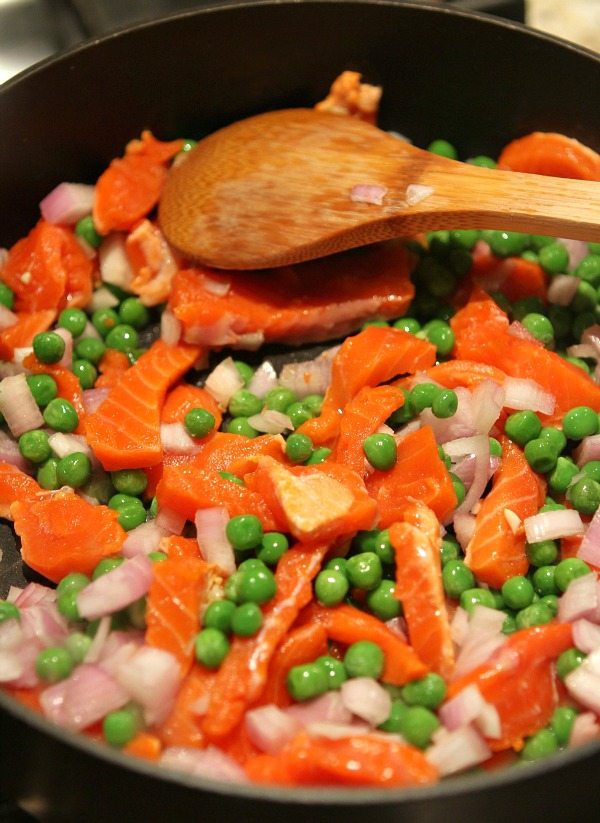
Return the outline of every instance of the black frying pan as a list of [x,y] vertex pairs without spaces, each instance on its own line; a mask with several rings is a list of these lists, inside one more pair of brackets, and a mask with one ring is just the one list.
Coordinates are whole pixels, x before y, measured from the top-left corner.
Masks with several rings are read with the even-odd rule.
[[[600,56],[495,18],[415,3],[320,1],[314,2],[264,2],[215,5],[115,34],[33,68],[0,89],[0,245],[9,245],[28,231],[37,218],[37,202],[61,180],[91,182],[128,140],[147,127],[163,140],[178,136],[197,137],[232,120],[269,109],[312,104],[324,96],[332,79],[344,68],[360,70],[368,81],[384,85],[381,125],[409,134],[418,146],[442,136],[457,144],[462,156],[496,153],[508,140],[534,129],[564,131],[600,150]],[[182,821],[265,820],[363,822],[369,815],[383,822],[444,823],[467,820],[504,823],[537,819],[569,821],[596,819],[600,748],[596,743],[535,765],[498,773],[455,778],[430,789],[402,791],[325,790],[281,791],[257,787],[226,786],[155,769],[57,729],[0,693],[0,790],[41,819],[72,821]],[[0,565],[0,596],[21,576],[20,565],[9,528],[0,529],[4,557]]]

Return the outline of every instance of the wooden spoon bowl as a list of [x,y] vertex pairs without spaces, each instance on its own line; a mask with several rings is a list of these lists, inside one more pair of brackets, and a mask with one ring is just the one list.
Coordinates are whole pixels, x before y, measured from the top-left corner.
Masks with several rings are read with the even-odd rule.
[[205,138],[171,170],[159,206],[159,221],[169,242],[187,256],[209,266],[226,269],[258,269],[295,263],[394,237],[409,237],[428,230],[471,228],[511,230],[600,242],[600,183],[489,169],[450,160],[420,149],[361,120],[308,109],[289,109],[257,115],[228,126]]

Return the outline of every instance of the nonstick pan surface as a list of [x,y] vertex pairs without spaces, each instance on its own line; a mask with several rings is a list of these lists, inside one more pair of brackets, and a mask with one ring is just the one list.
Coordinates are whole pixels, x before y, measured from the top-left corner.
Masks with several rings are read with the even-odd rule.
[[[325,94],[333,78],[343,69],[354,69],[385,88],[380,124],[408,135],[419,146],[441,136],[458,145],[461,156],[496,153],[510,139],[534,130],[563,131],[600,150],[600,56],[496,18],[417,3],[320,1],[310,2],[221,3],[113,34],[34,67],[0,88],[0,245],[9,246],[28,231],[37,218],[37,203],[61,180],[93,182],[109,160],[121,153],[126,142],[147,127],[161,140],[181,136],[198,137],[233,120],[269,109],[313,104]],[[280,791],[263,787],[226,786],[156,769],[56,728],[0,692],[0,790],[40,819],[71,821],[278,821],[364,821],[370,815],[381,821],[432,823],[457,821],[596,820],[600,746],[595,743],[529,767],[452,779],[432,788],[403,791],[324,790]],[[9,527],[1,525],[0,596],[23,579],[18,550]]]

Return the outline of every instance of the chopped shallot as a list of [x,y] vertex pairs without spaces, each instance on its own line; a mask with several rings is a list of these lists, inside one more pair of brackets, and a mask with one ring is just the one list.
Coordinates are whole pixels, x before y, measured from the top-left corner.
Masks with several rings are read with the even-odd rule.
[[77,598],[77,604],[79,612],[84,619],[93,620],[108,614],[112,614],[130,605],[148,592],[153,578],[152,563],[144,554],[137,554],[110,571],[94,580],[82,589]]
[[283,432],[294,428],[291,420],[288,415],[276,410],[270,409],[264,409],[263,411],[248,418],[248,422],[253,428],[262,433],[275,434],[279,434]]
[[377,726],[384,722],[390,715],[392,703],[390,693],[382,687],[378,681],[369,677],[356,677],[346,680],[341,686],[340,691],[343,703],[353,714],[368,722],[372,726]]
[[30,389],[24,374],[18,374],[13,376],[6,377],[0,381],[0,410],[12,435],[16,438],[20,437],[25,432],[42,427],[45,422],[37,403]]
[[226,527],[229,520],[229,515],[225,507],[212,507],[211,508],[199,509],[196,513],[194,520],[197,533],[197,539],[202,556],[209,562],[219,566],[228,575],[233,573],[236,569],[234,551],[226,535]]
[[177,660],[170,652],[143,644],[126,660],[117,667],[115,676],[120,685],[127,690],[131,699],[137,702],[143,707],[145,720],[149,724],[162,721],[169,714],[180,682],[180,668]]
[[595,573],[589,573],[576,578],[571,581],[559,600],[558,619],[562,622],[570,622],[585,617],[593,620],[598,613],[599,618],[600,594],[599,586]]
[[430,186],[419,184],[409,184],[406,189],[405,194],[405,201],[408,206],[412,206],[415,205],[431,196],[435,190]]
[[272,389],[276,387],[277,383],[277,374],[271,362],[266,359],[254,372],[248,386],[248,390],[256,396],[262,399]]
[[472,725],[465,725],[450,731],[444,729],[436,734],[435,741],[425,752],[427,759],[438,768],[440,775],[454,774],[472,767],[488,759],[492,755],[489,747],[480,733]]
[[548,301],[554,305],[569,306],[577,292],[578,287],[581,279],[569,274],[558,274],[553,277],[548,287],[547,296]]
[[216,366],[207,377],[205,381],[205,387],[208,391],[222,408],[226,408],[233,394],[243,387],[244,382],[232,358],[228,357]]
[[127,290],[134,276],[134,272],[127,253],[125,236],[115,231],[104,240],[98,250],[99,256],[100,275],[103,282]]
[[162,313],[160,321],[160,334],[163,341],[168,345],[175,345],[180,342],[182,329],[181,323],[171,310],[167,307]]
[[47,195],[43,198],[39,205],[42,217],[49,223],[70,225],[76,223],[83,218],[91,214],[94,202],[95,190],[94,186],[76,183],[63,182],[58,185]]
[[537,383],[533,380],[526,378],[507,377],[504,382],[503,386],[505,393],[505,406],[510,409],[517,410],[522,410],[526,409],[550,415],[554,413],[556,403],[556,399],[554,395],[546,391]]
[[147,555],[152,552],[159,550],[161,540],[168,534],[167,530],[159,525],[156,519],[142,523],[129,531],[123,544],[121,552],[124,557],[131,558],[137,555]]
[[198,445],[194,438],[190,436],[182,422],[176,422],[172,423],[160,423],[160,434],[161,444],[164,451],[169,453],[192,454],[198,450]]
[[284,710],[273,704],[269,704],[248,710],[245,716],[245,725],[250,741],[261,750],[269,754],[277,754],[295,735],[302,727],[301,722]]
[[2,304],[0,304],[0,332],[15,325],[18,319],[16,314],[15,314],[8,308]]
[[248,779],[242,767],[232,758],[215,746],[210,745],[203,749],[187,747],[170,747],[165,749],[158,763],[163,767],[215,780],[225,781],[229,783],[247,783]]
[[570,672],[564,679],[569,694],[587,708],[600,715],[600,648],[593,651],[584,659],[582,663]]
[[93,663],[82,663],[74,669],[69,677],[45,689],[39,697],[43,713],[52,721],[71,730],[80,730],[88,727],[102,719],[105,715],[122,707],[130,700],[130,694],[111,675],[98,665]]
[[453,697],[445,702],[439,709],[439,716],[447,729],[452,730],[471,723],[475,723],[483,734],[491,738],[499,738],[501,734],[501,728],[500,719],[496,707],[484,699],[477,685],[471,683]]
[[543,512],[523,519],[527,543],[533,543],[565,537],[584,534],[585,527],[579,512],[573,509],[558,509]]
[[387,191],[387,187],[377,184],[357,184],[350,190],[350,201],[358,203],[363,203],[375,205],[382,205]]
[[600,625],[584,618],[580,618],[573,621],[573,642],[575,647],[586,654],[588,654],[600,648]]

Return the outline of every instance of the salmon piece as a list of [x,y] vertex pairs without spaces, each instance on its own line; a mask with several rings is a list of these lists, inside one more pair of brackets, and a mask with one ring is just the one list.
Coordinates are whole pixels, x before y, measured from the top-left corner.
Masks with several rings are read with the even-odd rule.
[[443,523],[457,505],[457,499],[450,475],[439,455],[437,443],[432,428],[426,425],[402,438],[398,443],[396,465],[387,471],[374,471],[367,476],[365,481],[369,493],[377,502],[379,514],[379,527],[384,529],[402,517],[407,501],[418,500],[432,509],[438,519]]
[[376,517],[376,504],[369,496],[359,474],[341,464],[332,462],[311,466],[294,466],[289,468],[268,457],[260,457],[255,472],[246,476],[246,483],[255,490],[273,513],[279,528],[294,535],[297,540],[306,543],[337,540],[350,536],[356,531],[373,528]]
[[198,710],[199,703],[207,698],[213,688],[218,672],[206,668],[195,661],[184,678],[176,695],[174,704],[166,720],[162,723],[157,731],[159,737],[165,747],[176,746],[203,748],[208,744],[201,728],[201,714]]
[[558,701],[557,681],[554,664],[558,656],[573,645],[571,624],[552,622],[545,625],[522,629],[509,636],[504,644],[498,648],[487,661],[449,684],[447,698],[457,696],[466,686],[476,685],[484,698],[495,706],[500,716],[502,738],[488,740],[491,749],[495,751],[511,748],[518,750],[522,747],[524,738],[533,734],[548,723]]
[[301,786],[330,786],[390,788],[432,784],[438,781],[438,771],[427,759],[422,751],[390,736],[371,734],[356,735],[333,740],[301,732],[276,755],[260,755],[249,760],[246,765],[246,771],[252,781],[259,783]]
[[315,109],[319,111],[325,111],[341,115],[354,117],[375,124],[377,119],[379,105],[382,94],[382,87],[361,82],[363,75],[354,71],[346,70],[335,79],[326,98],[315,105]]
[[168,559],[154,565],[154,578],[147,596],[145,641],[148,645],[157,647],[169,652],[179,661],[182,677],[186,674],[190,667],[194,658],[194,639],[200,628],[200,610],[212,578],[218,576],[216,567],[197,557],[189,556],[169,556]]
[[559,133],[545,132],[533,132],[509,143],[502,151],[498,159],[498,167],[516,171],[561,177],[600,181],[600,155],[589,147],[574,139]]
[[90,575],[101,559],[118,554],[127,535],[118,522],[118,512],[104,505],[92,505],[67,486],[55,492],[40,492],[35,497],[18,500],[12,504],[10,512],[14,522],[14,529],[21,539],[21,552],[24,563],[48,579],[56,583],[67,574],[75,571]]
[[111,348],[107,348],[98,365],[98,369],[99,375],[95,382],[95,388],[112,388],[116,385],[123,375],[131,367],[131,362],[125,353]]
[[209,739],[219,739],[232,732],[241,720],[247,708],[258,701],[267,683],[269,664],[277,648],[287,634],[302,608],[312,600],[312,580],[319,570],[329,547],[322,545],[296,546],[288,550],[279,561],[275,574],[277,590],[273,599],[263,607],[264,623],[255,636],[247,638],[236,637],[232,640],[230,649],[219,670],[211,692],[208,707],[201,724],[202,729]]
[[336,462],[346,465],[362,476],[365,474],[365,456],[363,448],[363,442],[365,438],[376,432],[392,413],[404,404],[404,395],[400,389],[389,385],[383,385],[375,387],[364,386],[358,393],[346,406],[343,410],[340,422],[340,431],[334,452],[333,458]]
[[129,289],[140,297],[141,302],[147,306],[155,306],[168,300],[170,293],[174,276],[179,267],[174,253],[158,226],[145,218],[128,234],[125,241],[126,251],[134,272],[134,276],[129,285]]
[[178,271],[173,280],[169,308],[183,326],[183,340],[191,343],[217,347],[229,346],[255,349],[261,342],[278,341],[292,344],[325,341],[356,331],[364,320],[376,317],[391,318],[404,314],[414,294],[414,288],[410,280],[412,256],[400,243],[372,246],[293,266],[257,272],[222,272],[206,268],[190,268]]
[[169,558],[192,557],[201,558],[201,554],[198,542],[195,538],[189,537],[185,537],[178,535],[169,535],[160,541],[160,550],[167,554]]
[[494,283],[494,287],[503,294],[512,302],[525,298],[534,297],[546,302],[549,277],[538,263],[519,257],[500,258],[494,255],[486,243],[477,243],[473,250],[473,264],[469,273],[469,278],[473,284]]
[[529,566],[526,550],[526,539],[522,525],[514,532],[506,515],[507,510],[514,513],[522,521],[527,517],[536,514],[545,497],[545,482],[533,471],[520,448],[508,438],[502,437],[502,455],[499,467],[494,475],[491,491],[482,501],[476,516],[474,535],[466,547],[465,562],[479,580],[497,589],[512,576],[526,574]]
[[[481,362],[457,359],[441,362],[423,372],[430,380],[448,388],[466,387],[471,390],[486,380],[492,380],[501,386],[507,376],[502,370]],[[400,381],[401,385],[407,381]]]
[[287,676],[290,669],[295,666],[314,661],[319,657],[329,653],[326,630],[318,623],[308,623],[291,630],[276,650],[270,663],[267,683],[259,701],[261,705],[274,704],[282,708],[289,705],[293,702],[287,687]]
[[362,640],[369,640],[380,646],[385,655],[385,662],[381,680],[390,684],[401,686],[412,680],[422,677],[428,672],[428,667],[420,658],[412,647],[394,633],[376,617],[347,604],[343,604],[333,607],[311,606],[306,616],[309,621],[315,621],[323,625],[329,639],[347,645]]
[[407,504],[402,521],[390,526],[389,533],[396,560],[396,596],[401,601],[408,628],[410,643],[423,662],[447,680],[455,666],[455,655],[441,574],[440,551],[440,524],[434,513],[422,503]]
[[412,374],[432,366],[436,360],[436,351],[434,345],[396,328],[370,326],[356,335],[345,340],[333,360],[330,384],[325,394],[320,415],[303,423],[297,430],[311,437],[315,445],[332,445],[338,435],[342,411],[353,397],[365,386],[375,386],[406,374]]
[[39,311],[30,312],[22,311],[17,313],[17,322],[13,325],[0,331],[0,359],[11,362],[14,357],[15,349],[30,347],[36,334],[46,331],[51,327],[56,317],[56,309],[44,309]]
[[157,340],[124,374],[95,412],[86,418],[86,435],[89,443],[105,469],[142,468],[159,464],[162,458],[162,450],[160,436],[160,414],[165,395],[169,387],[191,368],[197,360],[201,351],[196,347],[178,346],[168,346],[161,340]]
[[41,218],[28,235],[18,241],[10,250],[2,272],[2,279],[15,293],[15,311],[34,312],[60,309],[67,305],[82,306],[86,305],[91,295],[93,266],[70,228],[51,224]]
[[157,736],[146,731],[139,731],[132,740],[123,747],[122,751],[127,754],[152,762],[157,762],[160,758],[162,750],[162,745],[160,740]]
[[72,371],[58,364],[46,364],[39,362],[33,353],[23,359],[23,365],[31,372],[35,374],[47,374],[53,377],[57,386],[57,396],[69,401],[77,413],[79,423],[74,432],[80,434],[84,433],[87,414],[83,398],[83,392],[80,381]]
[[[187,413],[195,408],[205,409],[215,417],[215,430],[219,429],[222,421],[222,413],[217,403],[209,392],[203,388],[184,383],[175,387],[167,394],[161,414],[161,422],[168,423],[183,422]],[[205,438],[197,442],[204,442]]]
[[40,492],[41,488],[35,479],[11,464],[0,462],[0,517],[6,519],[12,519],[11,510],[11,506],[15,501],[28,499]]
[[183,140],[165,142],[157,140],[149,131],[144,131],[140,140],[133,140],[127,145],[124,157],[114,159],[96,182],[93,216],[94,224],[100,234],[105,235],[112,231],[129,231],[156,206],[167,174],[168,163],[182,147]]

